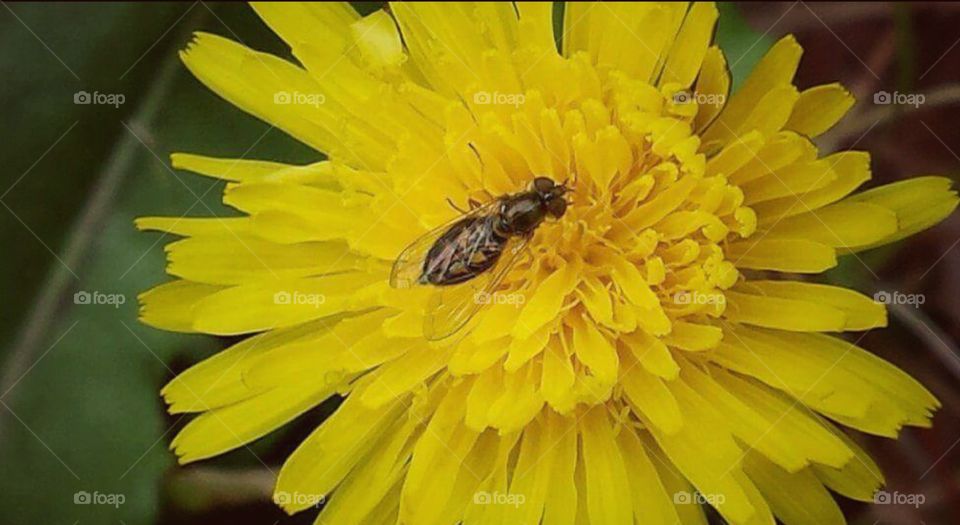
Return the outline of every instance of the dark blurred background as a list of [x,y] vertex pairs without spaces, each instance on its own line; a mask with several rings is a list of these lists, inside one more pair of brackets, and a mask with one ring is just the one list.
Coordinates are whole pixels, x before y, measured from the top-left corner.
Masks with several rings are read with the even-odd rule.
[[[193,31],[204,29],[286,57],[287,51],[246,5],[230,3],[70,3],[42,5],[0,2],[0,158],[0,234],[4,299],[0,307],[0,517],[0,523],[125,523],[310,523],[313,515],[288,518],[268,501],[273,475],[286,455],[337,405],[333,400],[251,446],[195,466],[178,468],[166,445],[186,421],[166,415],[157,392],[175,373],[230,343],[216,338],[162,333],[137,324],[136,294],[164,280],[163,237],[135,232],[131,221],[139,215],[232,215],[220,202],[221,184],[170,169],[167,156],[174,151],[296,162],[316,161],[319,155],[220,100],[188,75],[176,56]],[[853,147],[873,153],[874,185],[923,174],[942,174],[957,179],[960,156],[960,5],[948,3],[749,3],[723,4],[718,37],[739,82],[776,38],[794,32],[806,50],[797,81],[801,87],[841,80],[859,100],[844,122],[819,141],[825,152]],[[899,441],[857,437],[875,456],[888,477],[888,492],[924,495],[923,505],[871,505],[841,501],[852,524],[956,524],[960,509],[960,351],[960,215],[937,227],[894,246],[847,259],[825,278],[871,294],[881,290],[923,295],[923,305],[893,307],[890,329],[869,333],[860,343],[922,380],[944,402],[932,430],[906,430]],[[908,96],[923,95],[923,104],[877,104],[880,92]],[[84,293],[109,299],[113,304],[81,304]],[[357,7],[367,13],[379,4],[365,3]]]

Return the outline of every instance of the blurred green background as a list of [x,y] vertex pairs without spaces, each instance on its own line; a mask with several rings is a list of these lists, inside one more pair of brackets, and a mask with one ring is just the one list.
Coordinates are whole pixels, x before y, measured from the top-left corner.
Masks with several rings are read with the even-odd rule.
[[[232,215],[220,202],[222,184],[171,170],[167,156],[175,151],[300,163],[317,160],[321,156],[219,99],[191,77],[176,57],[194,30],[204,30],[236,39],[254,48],[288,56],[287,50],[245,4],[193,3],[124,3],[2,4],[0,11],[0,93],[2,169],[0,173],[0,234],[6,251],[2,266],[4,300],[0,302],[0,329],[5,336],[0,352],[0,523],[238,523],[310,522],[312,515],[289,519],[267,502],[271,474],[296,444],[336,404],[332,401],[258,443],[197,467],[178,469],[166,446],[185,421],[167,416],[157,392],[174,374],[229,343],[224,339],[163,333],[138,324],[136,294],[165,280],[163,245],[171,239],[134,231],[133,218],[143,215]],[[734,77],[740,81],[773,41],[796,23],[800,34],[827,35],[820,26],[792,20],[801,12],[822,19],[809,7],[795,5],[778,19],[788,4],[723,5],[718,36],[733,65]],[[948,44],[917,33],[915,14],[907,7],[870,12],[893,30],[858,48],[854,58],[888,44],[895,64],[874,76],[885,85],[911,84]],[[834,39],[822,54],[830,69],[802,69],[801,85],[836,80],[863,81],[852,58],[836,62],[844,47]],[[869,291],[870,281],[859,267],[847,264],[832,277]],[[77,292],[118,296],[123,304],[74,304]],[[122,105],[75,104],[80,91],[99,96],[121,95]],[[124,499],[116,504],[81,504],[85,493]],[[955,173],[956,163],[940,149],[934,156],[945,163],[940,173]],[[870,256],[881,265],[896,258],[896,252]],[[852,20],[840,16],[833,23],[849,28]],[[863,18],[861,29],[875,26],[875,18]],[[936,24],[958,20],[953,10]],[[357,7],[365,13],[379,5],[368,2]],[[850,144],[850,137],[840,135],[834,145]],[[935,444],[938,453],[946,449],[950,440]],[[928,59],[919,65],[918,52]]]

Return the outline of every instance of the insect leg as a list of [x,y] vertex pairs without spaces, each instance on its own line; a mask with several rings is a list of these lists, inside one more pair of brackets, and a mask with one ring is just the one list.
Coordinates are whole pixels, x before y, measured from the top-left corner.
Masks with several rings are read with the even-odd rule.
[[[448,197],[447,196],[446,200],[450,206],[454,208],[456,210],[464,214],[468,213],[468,211],[464,210],[459,207]],[[474,200],[470,198],[471,210],[475,208],[473,205]]]

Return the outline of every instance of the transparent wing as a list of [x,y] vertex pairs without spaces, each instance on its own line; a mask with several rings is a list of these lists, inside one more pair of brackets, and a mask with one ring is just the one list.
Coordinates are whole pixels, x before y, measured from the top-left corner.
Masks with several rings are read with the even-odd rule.
[[437,287],[428,303],[424,326],[424,336],[429,340],[439,340],[444,339],[461,330],[476,314],[485,305],[491,302],[496,289],[519,259],[519,255],[527,245],[528,237],[510,239],[494,267],[472,279],[457,285]]
[[392,267],[389,284],[393,287],[403,289],[421,285],[419,281],[427,254],[439,238],[458,222],[467,218],[491,214],[495,212],[499,200],[495,200],[476,208],[424,234],[413,242],[399,254]]

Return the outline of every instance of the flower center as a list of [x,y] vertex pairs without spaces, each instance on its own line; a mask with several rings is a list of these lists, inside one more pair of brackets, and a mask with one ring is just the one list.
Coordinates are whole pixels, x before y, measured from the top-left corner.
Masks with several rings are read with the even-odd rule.
[[743,204],[743,194],[702,152],[700,137],[695,133],[699,101],[673,84],[658,88],[611,70],[594,68],[584,56],[551,62],[553,81],[518,93],[482,88],[462,112],[450,111],[446,142],[452,145],[452,176],[471,191],[466,195],[483,201],[526,189],[535,176],[546,176],[574,187],[566,214],[558,220],[549,218],[537,229],[527,252],[512,269],[497,292],[525,297],[516,305],[520,312],[505,320],[516,323],[510,334],[514,340],[545,348],[528,359],[543,368],[552,353],[577,376],[569,390],[571,407],[579,402],[594,403],[610,401],[619,365],[652,359],[648,349],[655,347],[669,354],[667,346],[701,350],[720,342],[719,318],[725,309],[724,290],[734,285],[740,275],[732,262],[724,259],[724,241],[753,233],[756,215]]

